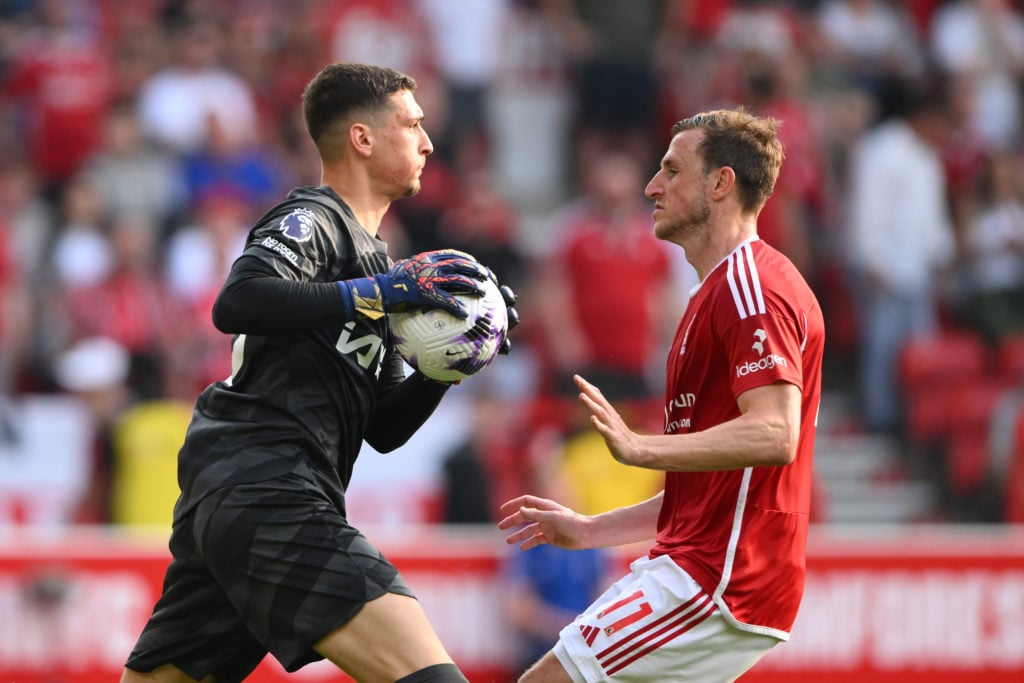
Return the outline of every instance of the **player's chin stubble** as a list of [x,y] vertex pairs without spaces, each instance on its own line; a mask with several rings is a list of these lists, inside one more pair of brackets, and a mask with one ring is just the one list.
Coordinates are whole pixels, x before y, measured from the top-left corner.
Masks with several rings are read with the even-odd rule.
[[691,240],[702,233],[710,218],[710,204],[704,199],[691,213],[667,220],[659,225],[655,225],[655,236],[660,239],[675,243]]

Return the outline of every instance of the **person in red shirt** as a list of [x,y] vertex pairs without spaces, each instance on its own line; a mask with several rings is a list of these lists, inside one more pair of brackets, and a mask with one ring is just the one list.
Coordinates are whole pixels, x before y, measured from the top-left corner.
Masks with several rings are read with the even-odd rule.
[[571,375],[575,369],[598,383],[612,400],[651,399],[658,394],[647,376],[651,358],[668,329],[658,318],[658,312],[671,305],[672,265],[664,245],[650,235],[648,210],[635,190],[642,177],[639,162],[622,152],[603,152],[585,169],[585,192],[559,212],[553,222],[558,238],[543,270],[543,298],[540,309],[554,373],[554,394],[576,394]]
[[8,68],[0,79],[0,98],[7,100],[18,113],[17,119],[22,126],[15,140],[47,187],[56,197],[98,147],[115,88],[113,68],[109,51],[99,34],[90,30],[68,2],[43,2],[39,7],[41,25],[19,37],[14,54]]
[[699,114],[674,124],[670,145],[644,194],[654,201],[654,235],[682,247],[699,277],[668,354],[663,436],[633,432],[596,386],[577,375],[580,398],[616,460],[628,465],[666,471],[664,490],[645,502],[586,517],[552,500],[525,494],[504,504],[500,529],[513,529],[506,541],[525,550],[546,543],[568,548],[606,547],[656,538],[649,554],[635,561],[628,573],[562,632],[558,644],[521,677],[523,682],[644,681],[682,680],[720,683],[737,679],[779,642],[787,640],[802,596],[812,479],[812,454],[820,391],[824,330],[821,310],[810,288],[788,258],[757,237],[757,217],[774,186],[783,156],[777,136],[779,122],[740,111],[719,110]]

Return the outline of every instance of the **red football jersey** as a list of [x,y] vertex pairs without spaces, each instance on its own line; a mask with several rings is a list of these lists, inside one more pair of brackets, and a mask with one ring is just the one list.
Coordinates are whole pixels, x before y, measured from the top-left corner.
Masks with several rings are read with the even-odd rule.
[[665,434],[699,432],[739,416],[737,397],[747,390],[781,381],[794,384],[802,390],[800,439],[795,461],[788,466],[709,472],[668,472],[653,556],[668,554],[714,598],[724,615],[746,630],[787,639],[803,593],[806,543],[811,495],[813,446],[820,391],[824,325],[819,303],[798,271],[784,255],[756,237],[745,242],[712,270],[693,294],[677,330],[668,358],[665,413]]

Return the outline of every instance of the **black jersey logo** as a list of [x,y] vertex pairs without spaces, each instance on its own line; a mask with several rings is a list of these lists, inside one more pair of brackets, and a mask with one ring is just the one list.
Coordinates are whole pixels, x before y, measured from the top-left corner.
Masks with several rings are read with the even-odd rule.
[[305,242],[312,236],[314,223],[314,215],[311,210],[304,208],[297,208],[280,220],[280,229],[283,234],[292,239],[298,242]]

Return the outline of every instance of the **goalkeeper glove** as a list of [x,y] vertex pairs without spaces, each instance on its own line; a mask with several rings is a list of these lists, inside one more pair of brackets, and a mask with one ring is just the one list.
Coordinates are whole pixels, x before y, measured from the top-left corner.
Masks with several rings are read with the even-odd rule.
[[[506,355],[510,353],[511,344],[507,332],[512,330],[520,322],[518,313],[514,306],[518,300],[513,290],[508,285],[499,285],[499,289],[507,308],[507,315],[508,321],[506,334],[498,353],[502,355]],[[488,267],[487,272],[488,278],[498,285],[498,280],[492,271]]]
[[394,263],[387,273],[338,282],[346,312],[346,318],[352,320],[357,312],[372,319],[377,319],[389,312],[412,306],[428,309],[439,308],[465,320],[468,313],[454,295],[459,294],[482,295],[479,283],[488,277],[488,270],[467,253],[456,250],[447,249],[421,253]]

